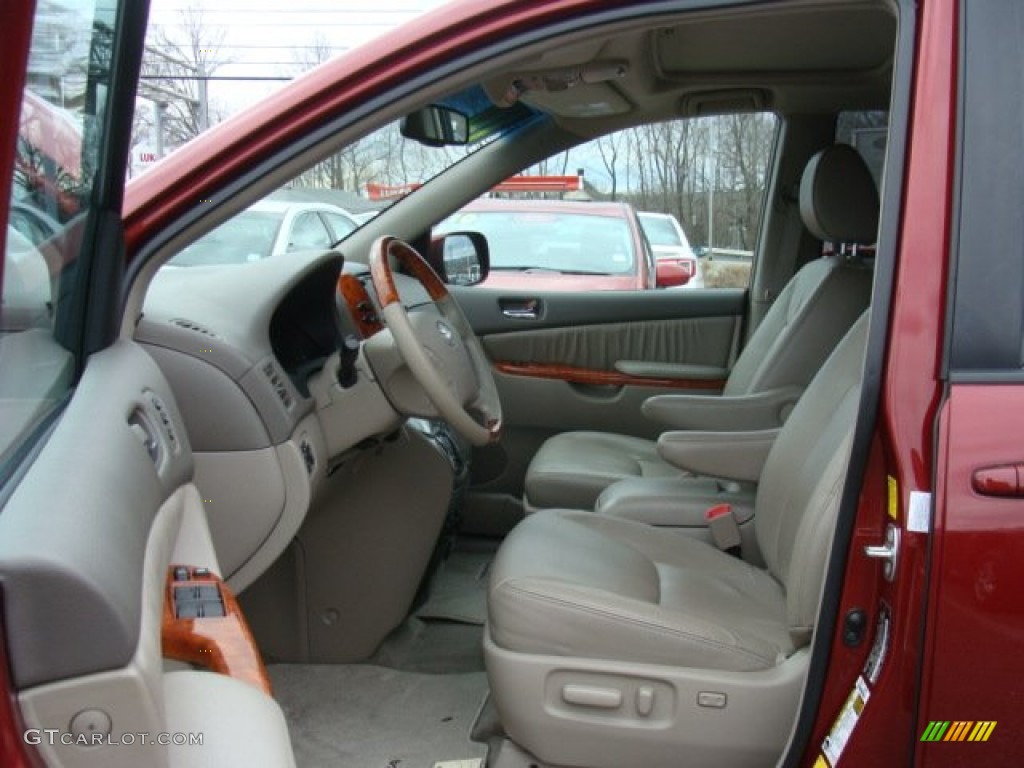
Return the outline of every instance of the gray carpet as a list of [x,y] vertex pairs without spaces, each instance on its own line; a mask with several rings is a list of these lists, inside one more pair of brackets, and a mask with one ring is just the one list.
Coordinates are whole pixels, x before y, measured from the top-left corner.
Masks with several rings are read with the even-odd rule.
[[415,612],[416,617],[425,620],[442,620],[483,626],[486,619],[486,590],[489,567],[493,557],[493,552],[456,551],[444,562],[432,581],[429,600]]
[[365,665],[305,665],[275,664],[268,668],[275,696],[285,711],[298,768],[432,768],[436,762],[485,757],[486,746],[469,740],[470,730],[488,689],[484,673],[435,675],[412,673]]

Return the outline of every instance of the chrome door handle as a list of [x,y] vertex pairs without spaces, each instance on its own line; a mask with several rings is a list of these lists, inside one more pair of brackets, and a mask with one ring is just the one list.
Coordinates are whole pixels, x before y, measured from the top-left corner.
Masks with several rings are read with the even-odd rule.
[[504,316],[509,318],[520,319],[536,319],[538,315],[535,310],[529,309],[519,309],[507,308],[502,310]]
[[499,300],[499,305],[504,316],[513,319],[537,319],[540,314],[540,309],[541,303],[539,299],[505,299]]
[[870,558],[883,560],[883,575],[888,582],[894,580],[900,549],[900,528],[890,523],[886,530],[885,543],[881,545],[869,545],[864,547],[864,554]]

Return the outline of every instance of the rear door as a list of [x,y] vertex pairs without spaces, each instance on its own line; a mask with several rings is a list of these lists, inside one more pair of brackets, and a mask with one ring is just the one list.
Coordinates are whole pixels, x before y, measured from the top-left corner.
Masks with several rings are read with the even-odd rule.
[[918,766],[1005,765],[1020,763],[1019,747],[1024,718],[1021,700],[1024,675],[1024,567],[1024,322],[1024,232],[1020,212],[1024,205],[1021,169],[1024,157],[1020,118],[1024,105],[1024,57],[1019,44],[1024,31],[1024,9],[1014,0],[971,0],[963,4],[959,146],[960,181],[954,211],[960,222],[953,243],[952,297],[946,367],[948,394],[938,422],[937,496],[933,524],[926,643],[916,736]]

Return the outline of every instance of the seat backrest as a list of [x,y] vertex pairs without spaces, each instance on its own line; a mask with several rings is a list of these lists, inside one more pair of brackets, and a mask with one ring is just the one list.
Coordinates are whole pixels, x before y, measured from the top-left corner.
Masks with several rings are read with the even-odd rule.
[[768,456],[759,483],[755,507],[755,520],[757,541],[769,571],[786,589],[789,630],[797,647],[808,642],[815,621],[826,560],[840,502],[858,408],[869,314],[864,311],[811,382],[782,429]]
[[[740,395],[785,386],[806,386],[840,339],[867,306],[870,299],[872,272],[866,266],[835,256],[812,261],[799,270],[782,291],[736,361],[724,389],[724,395]],[[858,153],[848,145],[834,145],[818,152],[809,161],[802,178],[800,190],[800,210],[805,226],[817,238],[835,243],[866,245],[875,242],[879,211],[879,198],[872,176]]]

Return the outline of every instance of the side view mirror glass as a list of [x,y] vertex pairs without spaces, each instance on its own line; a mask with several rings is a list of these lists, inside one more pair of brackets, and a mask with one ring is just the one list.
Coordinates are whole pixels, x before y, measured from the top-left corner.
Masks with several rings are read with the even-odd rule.
[[486,279],[489,271],[489,251],[486,239],[482,234],[473,232],[456,232],[444,235],[434,240],[431,247],[433,264],[439,269],[441,278],[448,284],[462,286],[476,285]]

